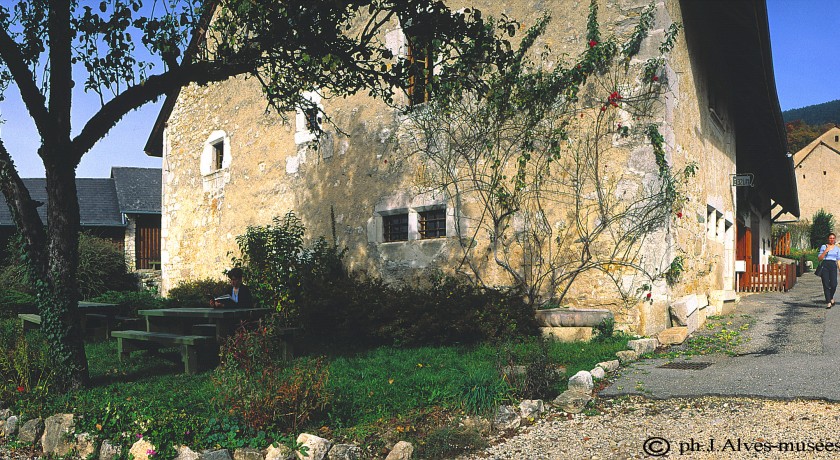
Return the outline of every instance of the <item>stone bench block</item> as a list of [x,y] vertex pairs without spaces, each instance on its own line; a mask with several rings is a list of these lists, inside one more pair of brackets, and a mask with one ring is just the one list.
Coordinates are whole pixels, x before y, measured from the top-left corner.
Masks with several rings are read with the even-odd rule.
[[677,327],[673,327],[666,329],[662,331],[658,334],[657,338],[660,343],[664,345],[672,345],[679,344],[683,343],[689,334],[688,327],[682,326]]
[[605,309],[583,309],[561,308],[556,308],[552,309],[538,310],[535,313],[538,323],[543,326],[552,327],[594,327],[599,325],[606,319],[613,318],[612,312]]
[[656,349],[658,345],[658,340],[650,338],[643,339],[639,339],[633,340],[628,341],[628,349],[635,351],[638,356],[644,355],[649,353],[653,353]]
[[561,342],[572,342],[581,341],[586,342],[591,340],[593,336],[593,331],[592,327],[541,327],[540,330],[542,337]]
[[689,295],[680,298],[672,303],[669,307],[672,317],[678,326],[688,326],[689,317],[697,312],[699,305],[698,300],[696,295]]

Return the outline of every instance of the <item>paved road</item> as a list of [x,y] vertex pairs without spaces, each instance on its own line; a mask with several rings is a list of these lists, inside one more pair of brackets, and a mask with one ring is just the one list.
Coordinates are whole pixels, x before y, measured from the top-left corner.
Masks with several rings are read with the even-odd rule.
[[623,369],[616,381],[600,392],[600,396],[607,397],[631,394],[660,398],[703,396],[756,396],[780,399],[808,398],[840,402],[840,304],[829,311],[824,308],[820,280],[811,273],[805,273],[789,293],[763,293],[743,296],[734,315],[749,315],[753,325],[746,333],[750,340],[736,350],[736,356],[722,355],[693,356],[690,361],[711,363],[710,367],[700,370],[668,369],[659,367],[669,361],[664,359],[643,360]]

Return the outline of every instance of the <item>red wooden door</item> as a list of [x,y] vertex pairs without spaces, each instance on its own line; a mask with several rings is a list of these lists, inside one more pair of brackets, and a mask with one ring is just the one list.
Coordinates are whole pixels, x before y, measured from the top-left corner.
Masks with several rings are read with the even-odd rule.
[[745,272],[741,274],[739,285],[740,290],[744,290],[749,287],[753,269],[752,242],[752,229],[748,226],[744,225],[739,222],[737,226],[736,256],[736,260],[745,260]]

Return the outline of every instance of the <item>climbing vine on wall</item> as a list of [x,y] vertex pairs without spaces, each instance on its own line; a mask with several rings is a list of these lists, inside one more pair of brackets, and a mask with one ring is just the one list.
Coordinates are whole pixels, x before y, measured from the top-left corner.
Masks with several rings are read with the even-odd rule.
[[[680,25],[670,24],[656,55],[640,60],[639,53],[654,23],[655,5],[648,6],[640,15],[635,29],[622,41],[599,30],[597,1],[590,4],[586,38],[580,53],[572,60],[537,46],[551,19],[547,15],[526,31],[519,45],[483,69],[481,91],[467,91],[456,85],[437,85],[434,96],[423,108],[409,111],[414,148],[429,171],[424,186],[442,190],[456,202],[478,203],[467,216],[468,225],[455,228],[462,243],[460,269],[472,274],[481,283],[488,259],[504,270],[513,286],[535,304],[549,299],[561,304],[574,285],[592,271],[611,279],[621,299],[629,304],[638,300],[640,286],[663,276],[668,268],[643,257],[646,240],[652,235],[667,229],[675,213],[685,204],[685,184],[696,173],[695,163],[675,172],[668,161],[668,147],[660,131],[662,100],[667,87],[666,56],[674,48]],[[630,155],[651,155],[655,170],[632,162]],[[507,33],[509,19],[496,24]]]

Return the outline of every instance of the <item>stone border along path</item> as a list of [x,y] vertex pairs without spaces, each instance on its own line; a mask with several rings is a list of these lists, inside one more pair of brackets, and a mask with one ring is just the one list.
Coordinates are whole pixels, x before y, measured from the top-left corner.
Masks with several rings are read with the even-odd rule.
[[[685,454],[697,460],[746,455],[767,458],[836,458],[840,452],[840,307],[825,309],[820,280],[811,273],[805,273],[789,293],[743,294],[734,314],[724,318],[730,331],[749,321],[751,327],[741,333],[745,340],[730,354],[697,355],[675,359],[655,358],[634,362],[621,368],[586,412],[594,415],[551,412],[535,424],[491,447],[463,459],[649,458],[653,452],[645,450],[645,442],[652,437],[663,438],[671,456]],[[705,369],[691,370],[658,367],[671,362],[710,363]],[[816,451],[816,443],[832,444],[831,451]],[[716,439],[715,452],[711,452],[710,439]],[[782,446],[778,443],[801,443]]]

